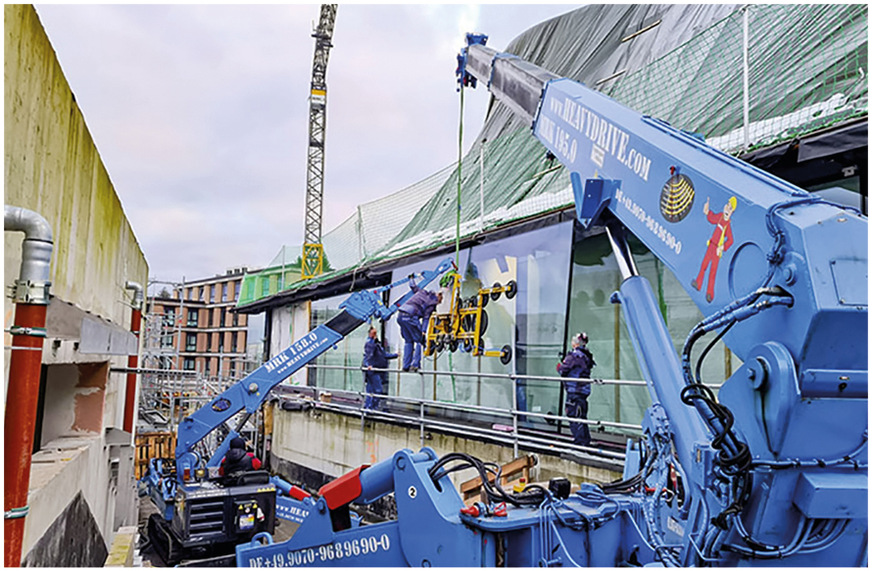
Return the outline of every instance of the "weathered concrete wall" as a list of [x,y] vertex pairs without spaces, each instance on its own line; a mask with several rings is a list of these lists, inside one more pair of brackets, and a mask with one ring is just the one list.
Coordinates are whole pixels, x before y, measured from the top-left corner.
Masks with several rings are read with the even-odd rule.
[[[125,280],[133,280],[146,285],[148,273],[147,263],[130,225],[83,117],[35,11],[31,5],[4,5],[4,97],[4,181],[5,203],[36,211],[50,223],[54,236],[54,250],[51,267],[52,294],[126,328],[130,320],[130,307],[118,301],[131,297],[124,289]],[[4,285],[9,286],[16,277],[20,263],[21,233],[4,233]]]
[[[42,357],[46,369],[43,431],[35,437],[44,449],[34,455],[23,550],[28,565],[101,564],[116,527],[136,523],[136,499],[130,443],[119,430],[123,422],[126,375],[109,373],[109,367],[126,367],[127,355],[139,351],[136,339],[129,333],[131,292],[123,290],[127,279],[147,285],[148,265],[50,43],[32,5],[4,5],[4,203],[38,212],[52,226],[54,245],[50,274],[52,299],[47,312],[47,334]],[[4,286],[9,289],[19,272],[23,233],[4,233]],[[65,530],[98,530],[84,559],[75,559],[69,550],[86,549]],[[14,309],[7,297],[4,304],[4,328],[12,325]],[[8,357],[4,378],[8,384]]]
[[[28,500],[30,511],[25,521],[25,545],[23,551],[29,561],[39,561],[48,566],[65,566],[70,556],[68,550],[81,548],[77,542],[58,544],[56,536],[58,529],[74,528],[71,533],[90,533],[88,541],[92,544],[102,543],[102,550],[95,549],[105,557],[112,538],[116,506],[115,493],[119,483],[113,476],[111,459],[102,437],[90,435],[78,437],[66,436],[49,442],[34,456]],[[80,497],[84,502],[69,512],[69,506]],[[102,561],[92,562],[88,565],[102,565]]]
[[[360,418],[321,410],[286,411],[275,405],[271,450],[272,458],[278,465],[273,467],[313,489],[363,464],[373,464],[389,458],[398,450],[406,448],[416,451],[421,448],[419,429],[367,420],[362,427]],[[538,464],[531,475],[531,479],[546,482],[553,477],[567,477],[574,485],[584,481],[603,483],[620,478],[621,472],[581,464],[555,456],[538,454]],[[464,452],[485,461],[506,464],[513,460],[513,448],[442,434],[428,429],[425,444],[441,456],[449,452]],[[451,474],[456,486],[476,476],[471,470]]]

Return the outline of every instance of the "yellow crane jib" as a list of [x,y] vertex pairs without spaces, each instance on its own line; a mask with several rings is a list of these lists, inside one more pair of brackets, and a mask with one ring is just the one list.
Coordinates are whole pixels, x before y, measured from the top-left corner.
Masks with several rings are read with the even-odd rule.
[[320,275],[324,270],[324,253],[321,240],[324,182],[324,157],[326,138],[326,116],[327,94],[326,74],[337,9],[337,4],[322,4],[320,10],[319,23],[313,34],[315,45],[310,88],[307,164],[307,176],[305,222],[301,277],[307,279]]

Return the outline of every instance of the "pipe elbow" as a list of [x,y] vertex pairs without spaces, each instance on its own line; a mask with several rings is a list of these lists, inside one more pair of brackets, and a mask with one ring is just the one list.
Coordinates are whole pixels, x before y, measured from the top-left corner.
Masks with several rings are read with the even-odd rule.
[[52,244],[53,240],[52,229],[47,220],[37,213],[33,211],[19,207],[5,205],[4,220],[4,231],[20,231],[25,233],[25,240],[35,240]]
[[50,268],[53,247],[53,239],[51,227],[45,219],[36,212],[19,207],[5,205],[4,220],[4,231],[21,231],[26,235],[22,244],[22,252],[19,276],[16,281],[14,297],[17,303],[42,304],[46,306],[49,302]]
[[134,291],[132,304],[136,309],[141,308],[143,300],[143,286],[137,282],[129,280],[125,282],[125,290],[130,290]]

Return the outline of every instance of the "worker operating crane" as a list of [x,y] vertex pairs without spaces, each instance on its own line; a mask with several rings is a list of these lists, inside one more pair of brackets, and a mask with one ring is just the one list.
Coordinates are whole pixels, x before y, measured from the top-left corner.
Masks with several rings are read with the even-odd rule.
[[310,91],[309,136],[307,159],[307,177],[305,229],[302,259],[302,278],[307,279],[321,274],[323,269],[323,247],[321,243],[324,173],[324,149],[325,143],[327,94],[326,75],[328,60],[337,8],[337,4],[323,4],[321,7],[319,24],[312,36],[316,39]]

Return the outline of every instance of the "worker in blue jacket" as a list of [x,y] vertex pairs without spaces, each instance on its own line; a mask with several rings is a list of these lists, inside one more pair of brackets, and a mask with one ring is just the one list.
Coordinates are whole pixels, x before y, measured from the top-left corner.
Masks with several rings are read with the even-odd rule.
[[[557,370],[561,377],[580,379],[589,379],[591,370],[596,365],[592,354],[587,348],[588,336],[583,332],[574,336],[571,341],[572,350],[557,366]],[[587,419],[588,407],[587,399],[591,391],[591,386],[589,382],[565,381],[564,386],[566,390],[566,416],[573,418]],[[589,446],[591,438],[588,424],[573,422],[570,425],[574,443],[583,446]]]
[[364,347],[363,365],[366,369],[364,373],[366,397],[364,406],[366,409],[383,410],[382,399],[372,396],[376,394],[386,394],[387,375],[386,371],[380,371],[372,369],[384,369],[388,367],[388,360],[398,358],[397,354],[387,352],[383,343],[379,341],[376,328],[371,326],[368,333],[368,338]]
[[434,293],[425,289],[419,289],[412,279],[410,285],[414,295],[399,308],[399,314],[397,319],[402,337],[405,342],[403,354],[403,371],[416,371],[420,369],[422,347],[424,342],[424,329],[428,324],[430,316],[442,299],[442,292]]

